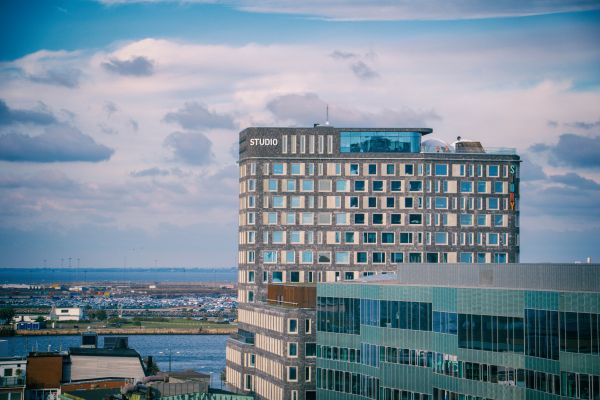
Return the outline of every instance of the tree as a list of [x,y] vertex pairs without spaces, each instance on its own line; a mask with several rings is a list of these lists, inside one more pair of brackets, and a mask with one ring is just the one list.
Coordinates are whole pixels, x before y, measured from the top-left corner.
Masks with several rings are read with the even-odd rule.
[[108,316],[106,310],[102,309],[100,310],[98,310],[95,314],[95,318],[100,321],[102,321],[106,320]]
[[46,321],[46,318],[43,316],[38,316],[35,320],[35,322],[42,323]]
[[7,322],[5,323],[10,323],[15,316],[15,311],[13,308],[7,307],[9,308],[4,308],[0,309],[0,320],[3,320]]

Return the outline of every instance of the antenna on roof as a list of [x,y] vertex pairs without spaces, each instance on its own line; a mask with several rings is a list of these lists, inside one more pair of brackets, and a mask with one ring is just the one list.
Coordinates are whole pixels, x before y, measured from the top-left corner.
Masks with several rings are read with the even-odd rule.
[[330,125],[329,120],[329,107],[327,103],[326,108],[326,120],[325,125],[328,126]]

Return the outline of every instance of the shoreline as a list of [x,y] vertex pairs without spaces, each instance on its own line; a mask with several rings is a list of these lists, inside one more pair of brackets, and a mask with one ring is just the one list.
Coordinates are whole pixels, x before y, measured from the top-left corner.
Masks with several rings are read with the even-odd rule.
[[29,330],[16,330],[14,336],[68,336],[79,335],[85,332],[93,332],[99,335],[228,335],[235,332],[237,328],[235,325],[222,328],[193,328],[189,329],[181,328],[180,329],[174,328],[100,328],[91,330],[83,329],[46,329],[37,331]]

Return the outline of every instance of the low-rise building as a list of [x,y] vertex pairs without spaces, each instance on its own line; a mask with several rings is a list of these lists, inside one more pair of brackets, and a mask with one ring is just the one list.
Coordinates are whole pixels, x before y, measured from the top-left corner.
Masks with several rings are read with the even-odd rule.
[[21,357],[2,357],[0,360],[0,400],[24,400],[26,359]]
[[371,277],[348,282],[318,284],[317,293],[317,364],[316,383],[319,400],[375,399],[380,400],[420,399],[556,399],[561,398],[600,399],[600,264],[506,264],[502,265],[466,264],[408,264],[398,268],[397,274]]
[[50,319],[53,321],[78,321],[86,319],[85,312],[83,308],[77,307],[61,308],[53,307],[50,314]]

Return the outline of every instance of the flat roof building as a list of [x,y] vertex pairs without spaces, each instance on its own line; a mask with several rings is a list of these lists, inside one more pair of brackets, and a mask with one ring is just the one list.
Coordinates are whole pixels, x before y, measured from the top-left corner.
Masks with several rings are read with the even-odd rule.
[[350,282],[318,284],[317,293],[317,390],[319,400],[362,399],[394,400],[407,399],[524,399],[561,398],[600,399],[600,264],[508,264],[504,265],[430,264],[410,264],[399,266],[397,274],[365,278]]
[[313,128],[249,128],[241,131],[239,141],[239,164],[240,172],[238,332],[227,341],[227,382],[240,391],[256,393],[259,398],[273,400],[312,400],[316,398],[315,284],[319,282],[353,281],[362,277],[395,271],[398,265],[409,263],[510,263],[519,261],[519,157],[513,149],[484,148],[479,142],[460,140],[451,144],[435,139],[422,140],[433,131],[427,128],[340,128],[322,126]]

